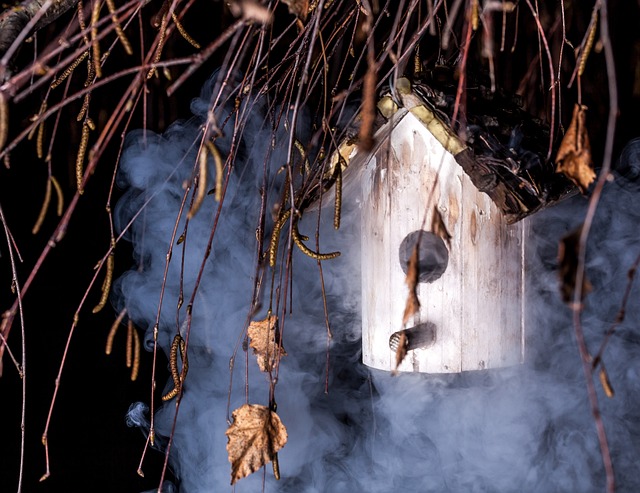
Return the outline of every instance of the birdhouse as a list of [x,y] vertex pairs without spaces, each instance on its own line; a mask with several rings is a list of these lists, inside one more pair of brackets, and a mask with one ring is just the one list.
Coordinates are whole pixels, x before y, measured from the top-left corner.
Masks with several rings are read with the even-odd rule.
[[[552,193],[536,184],[514,148],[512,162],[520,164],[521,170],[509,165],[508,152],[499,156],[480,150],[457,137],[440,118],[436,109],[412,89],[408,80],[399,80],[397,89],[400,99],[387,96],[378,105],[387,120],[376,133],[376,148],[366,155],[355,150],[350,154],[351,162],[361,167],[358,180],[362,188],[361,212],[362,286],[362,339],[364,364],[380,370],[395,370],[398,344],[403,344],[408,352],[396,370],[410,372],[447,373],[505,367],[523,362],[526,330],[525,254],[527,230],[526,216],[566,192],[566,181]],[[418,249],[418,311],[402,323],[409,290],[406,282],[409,260],[416,245]],[[475,142],[491,140],[476,134]]]

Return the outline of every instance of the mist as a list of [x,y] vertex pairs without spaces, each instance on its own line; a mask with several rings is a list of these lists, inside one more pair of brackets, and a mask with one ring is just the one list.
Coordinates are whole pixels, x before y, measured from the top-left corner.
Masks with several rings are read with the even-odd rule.
[[[246,402],[245,384],[250,404],[269,404],[269,381],[242,347],[247,318],[264,319],[269,305],[268,287],[263,287],[260,311],[250,314],[258,260],[256,230],[260,225],[261,193],[266,194],[266,241],[274,224],[270,212],[282,195],[288,133],[282,124],[273,137],[265,101],[248,102],[250,114],[227,187],[212,247],[193,306],[189,348],[189,368],[171,450],[170,466],[179,483],[163,485],[163,491],[311,492],[583,492],[604,490],[605,476],[568,308],[560,299],[557,269],[557,247],[561,238],[581,223],[588,201],[579,195],[532,217],[527,270],[528,333],[525,364],[517,367],[452,375],[403,374],[396,376],[362,366],[360,350],[359,213],[357,197],[346,198],[340,232],[334,231],[331,208],[306,214],[299,227],[313,246],[318,225],[321,251],[341,251],[341,257],[322,263],[332,338],[328,340],[318,263],[295,249],[292,263],[291,310],[281,327],[286,355],[280,363],[275,399],[289,438],[279,455],[281,480],[275,480],[269,466],[231,486],[225,433],[231,411]],[[138,214],[125,236],[133,244],[135,265],[116,282],[112,301],[117,311],[125,307],[137,326],[146,330],[144,348],[151,350],[167,254],[186,183],[190,181],[215,81],[213,77],[192,104],[193,119],[174,123],[163,135],[140,131],[128,135],[117,182],[125,192],[115,211],[120,231]],[[618,311],[628,279],[627,272],[640,252],[638,237],[640,186],[640,142],[636,141],[622,154],[614,180],[607,185],[595,222],[587,254],[587,274],[594,288],[585,300],[584,328],[590,350],[594,353]],[[637,287],[633,289],[623,322],[603,356],[616,397],[608,399],[596,381],[603,418],[612,451],[618,491],[640,492],[640,372]],[[159,326],[158,345],[167,355],[174,335],[186,318],[186,304],[193,290],[219,204],[209,194],[189,225],[185,241],[175,247],[168,271]],[[163,452],[175,417],[175,400],[156,408],[157,447]],[[145,402],[132,404],[127,421],[149,432],[148,396],[140,396]],[[231,127],[215,142],[224,156],[230,152]],[[208,189],[215,185],[214,163],[210,163]],[[182,271],[184,305],[178,309]],[[308,136],[301,129],[295,133],[303,143]],[[174,242],[184,229],[184,213]],[[168,391],[173,382],[157,382]],[[233,371],[229,363],[237,350]],[[268,271],[263,284],[272,282]]]

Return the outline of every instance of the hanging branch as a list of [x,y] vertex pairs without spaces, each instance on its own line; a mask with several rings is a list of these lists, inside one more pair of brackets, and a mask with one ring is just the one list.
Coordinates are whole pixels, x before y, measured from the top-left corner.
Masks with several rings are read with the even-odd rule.
[[591,196],[579,237],[577,270],[575,278],[576,282],[572,305],[574,330],[584,373],[590,405],[597,432],[604,467],[606,474],[606,493],[613,493],[615,489],[615,479],[612,461],[607,437],[599,406],[594,383],[594,374],[593,361],[587,346],[582,325],[582,310],[583,282],[585,274],[587,242],[603,189],[607,181],[611,167],[614,137],[618,107],[617,81],[614,62],[614,56],[609,33],[607,6],[607,0],[599,0],[596,6],[600,9],[601,25],[600,35],[604,50],[608,80],[609,102],[609,113],[607,121],[607,130],[602,168],[594,189]]

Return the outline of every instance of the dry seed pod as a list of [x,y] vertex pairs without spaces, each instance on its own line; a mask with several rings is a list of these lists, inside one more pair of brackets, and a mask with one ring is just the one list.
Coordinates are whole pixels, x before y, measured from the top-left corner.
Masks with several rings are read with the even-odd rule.
[[86,29],[85,17],[84,12],[83,6],[83,2],[79,1],[77,4],[77,17],[79,27],[81,32],[83,32],[83,41],[85,45],[89,45],[90,43],[89,39],[85,33]]
[[131,381],[136,381],[139,371],[140,357],[140,345],[141,347],[140,337],[137,331],[134,329],[133,333],[134,337],[134,354],[132,370],[131,375]]
[[44,155],[43,146],[44,148],[44,119],[38,127],[36,142],[36,152],[38,159],[42,159]]
[[294,145],[299,152],[303,160],[304,164],[304,168],[305,172],[309,173],[310,171],[310,165],[308,157],[306,152],[302,144],[299,140],[295,139],[294,141]]
[[117,36],[124,48],[127,55],[133,55],[133,50],[130,43],[127,38],[117,18],[115,6],[113,0],[106,0],[107,5],[109,12],[111,15],[111,20],[114,25]]
[[[93,308],[92,312],[97,313],[104,308],[107,302],[110,291],[113,276],[114,266],[115,261],[114,258],[114,253],[113,248],[107,259],[106,273],[105,278],[103,282],[101,296],[99,303]],[[114,246],[112,241],[112,247]]]
[[291,210],[289,209],[282,214],[274,226],[271,238],[269,249],[269,263],[270,267],[275,267],[277,256],[278,247],[281,230],[284,225],[291,214]]
[[82,195],[84,192],[83,185],[84,165],[84,161],[87,148],[88,144],[90,128],[85,121],[82,127],[82,131],[81,140],[77,156],[76,163],[76,175],[77,189],[79,194]]
[[[153,64],[157,64],[159,62],[162,55],[162,52],[166,37],[167,23],[168,16],[166,14],[162,17],[162,21],[160,27],[160,33],[157,47],[154,55]],[[147,79],[151,79],[157,72],[157,70],[154,66],[154,68],[150,69],[147,75]]]
[[64,198],[62,189],[59,183],[55,177],[51,174],[50,179],[56,192],[57,202],[56,213],[58,217],[62,216],[64,204]]
[[174,337],[170,350],[170,368],[175,387],[178,387],[180,384],[180,380],[179,373],[177,365],[177,359],[178,351],[180,347],[180,342],[183,340],[179,334]]
[[50,85],[51,89],[54,89],[61,85],[73,72],[77,68],[80,63],[86,59],[89,54],[88,49],[82,53],[72,62],[70,66],[65,69],[61,75],[55,80]]
[[[161,397],[163,401],[167,401],[178,395],[181,390],[188,371],[188,357],[186,351],[186,345],[184,339],[177,333],[173,340],[170,350],[170,367],[174,385],[173,389]],[[181,372],[178,371],[178,365],[177,360],[178,354],[178,350],[180,351],[183,367]]]
[[95,73],[98,78],[102,76],[101,67],[101,60],[100,47],[98,39],[98,29],[97,24],[98,24],[101,7],[102,3],[98,0],[96,0],[93,5],[92,13],[91,18],[91,37],[93,53],[93,58]]
[[32,234],[36,235],[39,231],[44,221],[47,212],[51,197],[52,185],[52,180],[47,180],[44,199],[39,215],[32,229]]
[[196,49],[200,49],[201,45],[196,41],[188,34],[183,26],[180,22],[174,11],[171,15],[173,20],[178,31],[184,39]]
[[112,351],[114,338],[120,324],[124,318],[127,312],[125,307],[119,314],[114,322],[111,327],[108,335],[106,343],[105,352],[108,355],[110,355]]
[[340,228],[341,216],[342,194],[342,166],[336,166],[335,192],[334,217],[334,229],[338,230]]
[[318,260],[327,260],[334,259],[340,256],[341,254],[339,251],[327,253],[322,253],[316,252],[308,248],[303,242],[300,234],[297,229],[297,224],[293,228],[293,232],[292,234],[294,242],[303,253],[312,258]]
[[201,147],[198,157],[199,163],[199,174],[196,195],[192,205],[187,215],[187,219],[192,219],[199,210],[206,195],[207,174],[208,150],[208,146],[205,145]]
[[218,203],[222,199],[223,177],[223,173],[224,171],[222,158],[219,151],[213,143],[207,141],[205,145],[214,159],[216,170],[215,198]]
[[594,10],[590,24],[590,29],[586,43],[580,57],[579,63],[578,74],[580,76],[582,76],[584,72],[586,66],[586,62],[592,48],[595,37],[598,17],[597,14],[597,10]]
[[132,321],[129,319],[127,326],[127,330],[126,353],[126,367],[131,369],[132,364],[133,342],[133,337],[134,329]]

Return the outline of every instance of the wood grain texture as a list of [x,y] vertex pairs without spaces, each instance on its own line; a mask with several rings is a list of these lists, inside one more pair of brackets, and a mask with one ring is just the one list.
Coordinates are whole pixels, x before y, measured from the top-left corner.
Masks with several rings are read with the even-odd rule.
[[420,283],[418,292],[422,307],[407,328],[427,321],[436,325],[436,341],[429,348],[411,350],[400,366],[399,371],[445,373],[503,367],[520,363],[523,358],[524,340],[523,291],[523,236],[526,228],[523,222],[508,226],[502,214],[489,197],[477,189],[453,157],[412,113],[398,113],[399,122],[390,137],[366,164],[362,175],[363,197],[362,208],[363,214],[362,231],[363,361],[367,366],[390,371],[395,367],[395,353],[389,347],[389,335],[401,329],[407,289],[398,254],[401,241],[411,232],[430,227],[435,206],[451,235],[448,264],[443,276],[431,283]]

